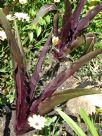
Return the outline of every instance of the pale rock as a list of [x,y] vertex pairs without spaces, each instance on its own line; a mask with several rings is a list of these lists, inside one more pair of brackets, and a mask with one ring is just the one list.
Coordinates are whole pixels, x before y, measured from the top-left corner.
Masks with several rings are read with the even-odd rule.
[[83,108],[87,113],[88,114],[92,115],[90,114],[95,113],[96,109],[96,107],[102,107],[102,94],[96,94],[94,95],[90,95],[82,96],[75,98],[72,99],[67,102],[66,105],[65,112],[70,115],[70,114],[74,116],[77,116],[79,113],[80,108]]

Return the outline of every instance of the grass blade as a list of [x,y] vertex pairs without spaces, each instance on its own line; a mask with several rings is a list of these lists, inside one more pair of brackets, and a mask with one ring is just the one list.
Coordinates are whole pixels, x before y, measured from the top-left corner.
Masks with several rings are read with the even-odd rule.
[[59,114],[67,123],[68,125],[69,123],[69,125],[75,132],[78,136],[86,136],[86,135],[83,131],[77,124],[77,123],[74,122],[69,116],[59,109],[56,109],[56,110]]
[[89,118],[85,111],[81,108],[80,110],[80,114],[82,118],[87,126],[92,135],[93,136],[99,136],[95,127],[91,120]]

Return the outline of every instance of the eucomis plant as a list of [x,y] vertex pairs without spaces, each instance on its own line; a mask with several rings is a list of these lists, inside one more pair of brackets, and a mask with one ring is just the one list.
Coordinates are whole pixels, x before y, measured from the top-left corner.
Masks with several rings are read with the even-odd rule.
[[[3,9],[0,9],[0,22],[6,33],[8,42],[12,56],[14,77],[16,94],[16,111],[15,126],[15,130],[16,134],[20,134],[26,132],[29,128],[29,126],[27,120],[28,116],[32,115],[33,114],[39,114],[43,115],[51,110],[55,106],[64,102],[70,99],[78,96],[90,94],[99,93],[101,92],[101,90],[91,89],[74,89],[64,90],[63,92],[55,93],[56,89],[61,85],[78,70],[85,64],[93,58],[102,53],[102,49],[98,49],[93,51],[90,50],[90,44],[92,47],[96,40],[95,41],[95,36],[91,33],[85,34],[85,38],[82,36],[80,36],[81,31],[86,28],[91,20],[101,11],[102,11],[102,4],[97,5],[92,9],[82,18],[81,19],[80,15],[86,2],[86,0],[80,0],[74,11],[73,10],[71,4],[69,0],[64,0],[65,7],[65,11],[62,20],[62,27],[60,33],[58,29],[58,24],[57,20],[58,12],[57,8],[55,4],[49,4],[45,5],[41,8],[37,14],[35,20],[34,18],[33,24],[34,24],[38,23],[39,19],[49,12],[54,11],[54,19],[53,26],[52,30],[41,51],[35,68],[33,73],[31,77],[28,75],[26,67],[25,58],[22,45],[21,45],[16,23],[15,21],[15,36],[13,33],[9,22],[6,18],[5,14],[9,14],[10,8],[14,7],[17,2],[13,3],[11,7],[8,6]],[[41,71],[42,65],[44,61],[45,56],[52,44],[52,35],[60,37],[58,43],[54,46],[52,54],[56,61],[56,63],[61,61],[62,59],[66,57],[67,54],[72,52],[75,49],[84,43],[86,43],[88,48],[87,49],[86,54],[81,57],[72,64],[69,68],[64,71],[61,72],[45,86],[38,96],[35,95],[36,88],[40,79],[40,75],[39,74]]]

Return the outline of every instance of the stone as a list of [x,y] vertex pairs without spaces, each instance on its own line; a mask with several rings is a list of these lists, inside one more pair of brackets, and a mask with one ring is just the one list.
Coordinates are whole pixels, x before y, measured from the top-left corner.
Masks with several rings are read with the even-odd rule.
[[102,108],[102,94],[93,94],[95,95],[90,95],[82,96],[75,98],[74,98],[70,100],[66,103],[65,112],[69,115],[77,116],[79,114],[80,108],[83,108],[87,113],[88,114],[92,115],[92,113],[95,113],[96,109],[96,107],[98,107]]

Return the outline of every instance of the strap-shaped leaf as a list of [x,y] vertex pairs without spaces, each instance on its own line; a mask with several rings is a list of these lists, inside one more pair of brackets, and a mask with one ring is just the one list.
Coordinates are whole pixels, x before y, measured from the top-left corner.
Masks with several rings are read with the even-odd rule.
[[56,5],[54,4],[47,4],[43,6],[42,6],[38,12],[35,19],[31,22],[35,25],[36,25],[42,17],[46,15],[48,12],[52,11],[56,11],[57,9]]
[[94,35],[95,34],[90,33],[86,34],[86,38],[85,36],[86,40],[85,49],[85,53],[87,53],[93,50],[93,48],[96,42],[96,36]]
[[75,34],[79,33],[80,31],[86,27],[87,27],[87,26],[94,17],[101,11],[102,11],[102,4],[96,6],[88,12],[86,16],[81,19],[75,32]]
[[44,101],[41,102],[38,108],[38,111],[40,115],[42,115],[48,112],[54,108],[56,106],[63,103],[64,102],[69,100],[73,98],[81,96],[86,95],[94,94],[101,93],[102,91],[100,88],[99,90],[97,89],[92,88],[90,89],[76,88],[75,89],[71,89],[60,91],[59,91],[56,93],[52,95],[53,96],[49,98],[44,100]]
[[18,46],[17,42],[16,42],[14,34],[13,34],[9,23],[7,19],[6,18],[5,14],[3,12],[1,8],[0,11],[0,22],[4,29],[6,33],[8,42],[10,47],[13,58],[14,62],[15,60],[17,64],[21,67],[21,66],[23,63],[23,57]]
[[58,34],[58,13],[56,13],[53,18],[53,32],[54,36],[56,36],[57,38]]
[[22,45],[19,33],[18,28],[16,21],[17,20],[14,20],[14,24],[15,32],[15,37],[19,48],[23,58],[23,62],[25,66],[26,69],[26,61],[23,48]]
[[16,87],[16,114],[15,127],[15,131],[18,133],[23,130],[25,125],[27,121],[27,118],[28,114],[27,114],[29,111],[29,104],[30,100],[29,96],[30,88],[29,88],[26,75],[24,71],[25,71],[25,69],[17,67],[14,72],[15,83]]
[[85,6],[86,0],[80,0],[77,7],[76,8],[73,14],[74,24],[74,26],[71,26],[75,28],[77,25],[79,20],[80,14],[83,9],[84,4]]
[[64,0],[65,6],[65,11],[63,17],[62,25],[61,34],[61,40],[65,42],[65,41],[68,37],[70,35],[71,25],[71,18],[72,20],[71,16],[72,12],[71,4],[69,0]]
[[69,0],[64,0],[65,10],[63,17],[62,26],[63,27],[70,17],[72,13],[72,9],[71,4]]
[[96,50],[91,52],[85,55],[78,60],[73,64],[72,64],[70,68],[69,68],[65,71],[63,71],[56,76],[54,80],[53,80],[49,83],[45,87],[42,91],[40,97],[39,95],[39,99],[33,103],[32,102],[31,110],[32,114],[34,112],[34,108],[35,110],[36,108],[39,104],[39,103],[43,101],[47,98],[51,97],[51,96],[60,85],[70,77],[78,70],[84,65],[88,62],[93,58],[100,54],[102,54],[102,49],[98,49]]
[[78,126],[78,124],[65,113],[62,111],[61,110],[61,109],[56,108],[55,111],[57,111],[59,114],[64,120],[64,122],[65,120],[67,124],[74,130],[75,134],[77,134],[77,136],[87,136],[81,128],[81,127]]
[[83,35],[79,37],[77,37],[77,39],[73,41],[70,47],[66,49],[65,54],[69,54],[75,50],[76,49],[83,44],[85,45],[85,53],[87,53],[91,51],[92,51],[93,47],[96,42],[96,36],[92,33],[89,33],[85,34],[83,37]]
[[84,110],[84,109],[81,108],[80,111],[81,118],[83,119],[88,128],[92,135],[93,136],[99,136],[97,131],[93,123],[90,119],[87,114]]
[[96,50],[91,52],[83,56],[73,64],[70,66],[70,68],[65,71],[63,71],[58,75],[57,75],[55,79],[50,82],[44,89],[44,91],[43,89],[41,96],[43,101],[46,97],[47,98],[50,97],[55,90],[66,80],[71,76],[78,70],[79,70],[80,66],[81,67],[93,58],[97,56],[97,55],[102,53],[102,49],[98,49]]
[[65,54],[69,54],[79,47],[80,46],[85,43],[85,39],[84,36],[81,36],[79,37],[75,40],[73,41],[70,47],[66,49]]
[[40,75],[39,77],[39,75],[41,71],[42,65],[46,54],[49,48],[51,41],[52,36],[52,32],[51,32],[44,46],[41,51],[37,64],[35,69],[32,75],[30,82],[31,91],[29,95],[31,99],[33,96],[33,94],[35,90],[37,84],[39,80]]

